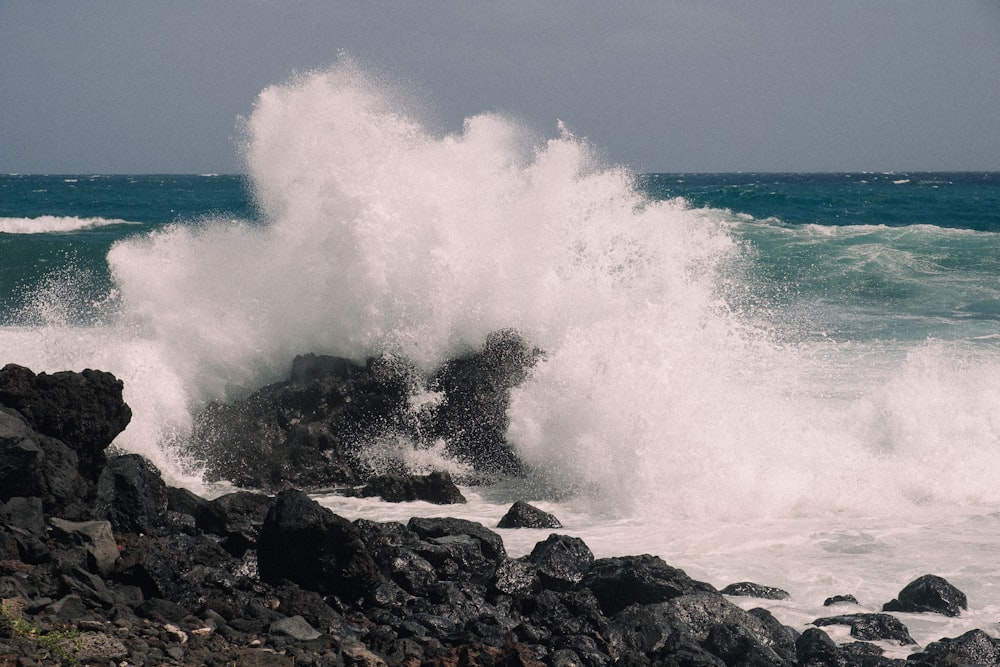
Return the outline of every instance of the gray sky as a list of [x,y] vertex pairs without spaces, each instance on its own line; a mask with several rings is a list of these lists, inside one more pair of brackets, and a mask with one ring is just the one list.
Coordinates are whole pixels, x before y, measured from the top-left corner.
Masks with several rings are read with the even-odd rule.
[[340,50],[409,82],[434,109],[442,130],[459,131],[463,117],[486,111],[510,112],[547,137],[555,135],[557,118],[602,149],[608,161],[648,171],[1000,170],[1000,2],[996,0],[853,0],[589,2],[506,0],[495,2],[351,2],[333,0],[0,0],[0,173],[73,173],[242,172],[236,117],[250,113],[257,92],[294,72],[332,64]]

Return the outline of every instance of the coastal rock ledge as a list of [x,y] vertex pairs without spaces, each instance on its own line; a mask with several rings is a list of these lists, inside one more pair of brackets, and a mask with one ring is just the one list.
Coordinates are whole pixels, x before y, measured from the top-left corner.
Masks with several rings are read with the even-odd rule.
[[[346,520],[298,489],[284,489],[273,496],[244,490],[210,500],[167,486],[154,466],[135,454],[105,456],[112,432],[128,422],[117,379],[94,371],[61,376],[55,387],[20,368],[5,367],[0,378],[21,377],[40,403],[0,394],[0,582],[0,662],[1,666],[110,665],[251,665],[356,667],[565,666],[653,665],[720,666],[909,666],[999,664],[1000,641],[979,630],[931,643],[904,660],[884,658],[878,645],[863,640],[839,646],[818,626],[797,633],[761,607],[744,611],[713,587],[651,555],[596,558],[580,538],[545,531],[529,556],[510,558],[499,535],[479,523],[458,518],[411,518],[407,523]],[[849,623],[859,634],[905,638],[906,629],[889,614],[845,616],[818,622]],[[43,421],[35,407],[58,399],[74,422]]]

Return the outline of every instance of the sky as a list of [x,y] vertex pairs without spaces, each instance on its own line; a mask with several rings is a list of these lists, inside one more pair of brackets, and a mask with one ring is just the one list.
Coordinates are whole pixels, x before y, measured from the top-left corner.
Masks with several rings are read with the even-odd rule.
[[1000,170],[1000,0],[684,0],[589,2],[521,0],[483,1],[199,0],[0,0],[0,173],[242,173],[239,118],[250,114],[258,92],[299,72],[330,66],[341,53],[407,83],[430,108],[442,131],[460,131],[464,118],[486,111],[513,115],[543,136],[556,136],[558,120],[597,147],[606,161],[644,172]]

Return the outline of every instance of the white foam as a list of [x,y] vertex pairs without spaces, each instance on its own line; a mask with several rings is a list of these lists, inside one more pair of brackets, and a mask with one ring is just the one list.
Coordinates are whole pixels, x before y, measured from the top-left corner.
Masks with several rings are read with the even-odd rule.
[[0,218],[0,233],[17,234],[35,234],[69,232],[111,225],[130,224],[136,224],[125,220],[88,217],[60,216],[45,215],[45,216],[19,218]]

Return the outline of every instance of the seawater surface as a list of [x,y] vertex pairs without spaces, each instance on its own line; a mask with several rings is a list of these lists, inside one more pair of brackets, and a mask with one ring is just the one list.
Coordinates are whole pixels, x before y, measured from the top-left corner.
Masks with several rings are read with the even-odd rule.
[[[566,533],[582,537],[599,556],[649,552],[719,587],[742,579],[785,588],[792,598],[767,604],[780,620],[799,627],[835,611],[821,607],[825,597],[852,592],[872,612],[922,573],[943,575],[969,595],[970,610],[958,618],[900,615],[921,644],[977,626],[996,635],[1000,613],[1000,269],[1000,174],[641,174],[600,161],[597,150],[563,126],[542,137],[505,115],[482,113],[451,133],[437,129],[404,96],[347,62],[330,69],[301,75],[262,91],[245,125],[247,176],[0,176],[0,359],[43,371],[100,367],[121,377],[135,417],[116,445],[148,456],[172,482],[211,494],[180,447],[195,412],[209,400],[227,400],[287,376],[293,356],[307,351],[361,358],[385,350],[405,355],[425,370],[480,344],[495,329],[513,327],[546,354],[512,398],[508,439],[533,472],[529,479],[467,491],[469,505],[446,508],[324,496],[321,501],[349,518],[402,519],[413,515],[454,514],[494,525],[513,500],[522,497],[561,517]],[[513,555],[527,553],[547,532],[500,530]],[[408,457],[415,472],[448,462]]]

